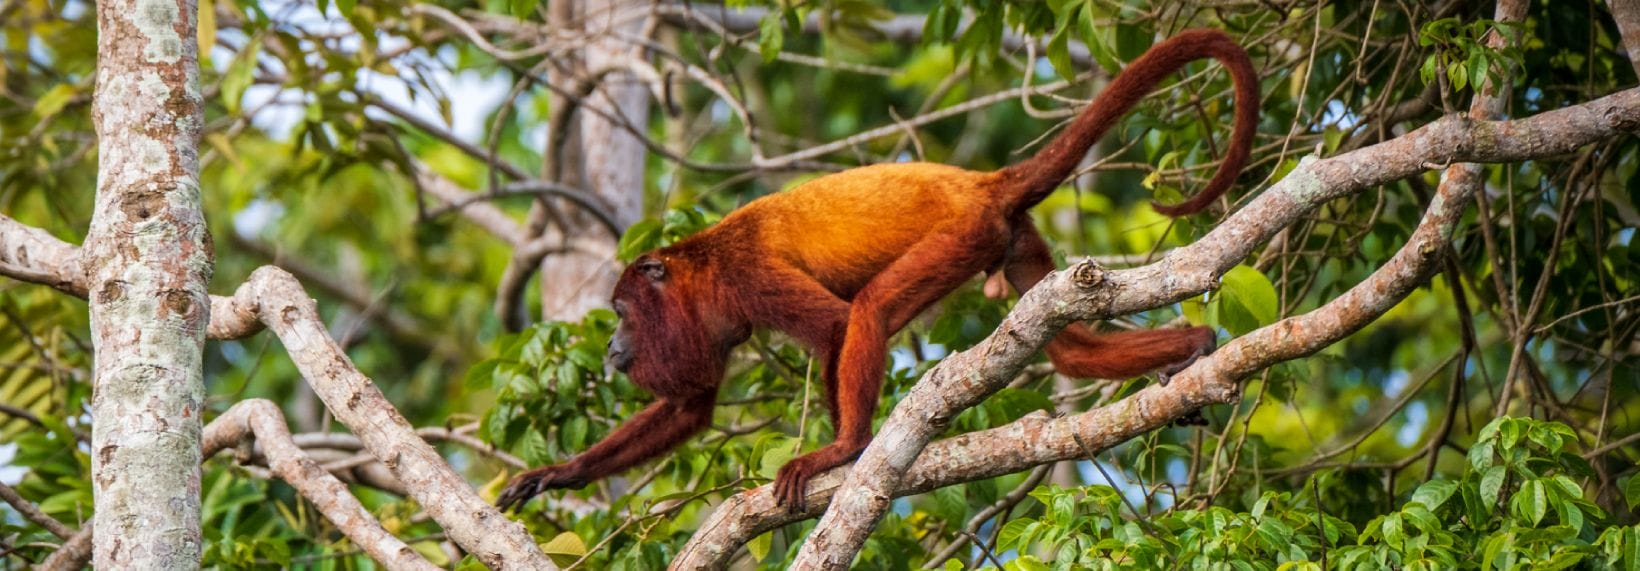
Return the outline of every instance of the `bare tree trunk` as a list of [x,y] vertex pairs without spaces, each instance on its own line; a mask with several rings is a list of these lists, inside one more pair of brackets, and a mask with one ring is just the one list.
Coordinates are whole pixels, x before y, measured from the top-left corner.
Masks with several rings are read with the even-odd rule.
[[1640,75],[1640,0],[1610,0],[1609,4],[1614,20],[1617,25],[1626,56],[1635,70],[1637,75]]
[[206,287],[213,268],[213,249],[201,210],[197,149],[202,123],[195,22],[197,7],[193,0],[103,0],[98,3],[99,53],[93,118],[100,141],[96,204],[84,252],[94,350],[92,465],[95,506],[93,564],[102,569],[198,569],[201,555],[200,507],[201,411],[203,401],[202,352],[210,305]]
[[[605,306],[620,269],[614,261],[616,237],[609,236],[592,217],[571,206],[559,210],[565,214],[561,223],[569,249],[545,258],[539,273],[543,319],[579,320],[590,309]],[[580,145],[574,145],[574,136],[566,146],[577,146],[564,154],[563,176],[576,176],[582,185],[609,205],[609,211],[622,227],[633,225],[642,216],[646,153],[643,143],[623,126],[586,111],[575,114]],[[599,87],[584,104],[608,110],[641,131],[646,128],[649,116],[649,90],[632,73],[616,71],[595,79],[584,77],[586,71],[597,71],[627,57],[637,57],[631,42],[612,37],[615,31],[628,34],[642,34],[644,18],[632,16],[646,5],[636,0],[587,0],[574,4],[572,17],[591,39],[582,53],[581,65],[574,66],[583,73],[583,78],[600,82]]]

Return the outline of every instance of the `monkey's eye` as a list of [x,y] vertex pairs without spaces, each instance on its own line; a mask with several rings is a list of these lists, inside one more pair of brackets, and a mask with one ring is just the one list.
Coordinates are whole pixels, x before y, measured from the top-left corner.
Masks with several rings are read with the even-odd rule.
[[660,260],[652,258],[639,259],[636,263],[638,269],[653,282],[659,282],[665,280],[667,275],[665,264]]

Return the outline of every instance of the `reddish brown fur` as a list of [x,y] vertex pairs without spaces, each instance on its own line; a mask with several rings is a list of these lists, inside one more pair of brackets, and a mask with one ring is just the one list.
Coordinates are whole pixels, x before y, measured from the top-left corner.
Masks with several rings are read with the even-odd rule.
[[[524,473],[512,482],[497,503],[513,507],[546,489],[578,486],[656,457],[707,425],[729,351],[757,328],[779,329],[808,346],[824,361],[823,384],[837,439],[783,466],[775,482],[777,496],[787,506],[798,506],[811,475],[852,460],[868,443],[885,367],[888,338],[924,309],[979,272],[1003,272],[1014,288],[1025,292],[1055,267],[1027,213],[1066,178],[1093,143],[1163,78],[1196,58],[1215,57],[1229,69],[1236,87],[1236,121],[1230,147],[1216,176],[1199,195],[1181,204],[1157,209],[1172,216],[1196,212],[1225,192],[1247,160],[1257,119],[1257,78],[1244,51],[1220,31],[1191,30],[1157,45],[1133,63],[1063,132],[1031,159],[989,174],[929,163],[873,165],[819,178],[796,189],[756,200],[694,237],[639,258],[621,276],[612,299],[623,320],[611,343],[611,362],[660,399],[611,435],[569,462]],[[1051,342],[1046,351],[1061,373],[1081,377],[1123,378],[1161,369],[1165,377],[1213,347],[1213,334],[1206,327],[1097,334],[1073,324]]]

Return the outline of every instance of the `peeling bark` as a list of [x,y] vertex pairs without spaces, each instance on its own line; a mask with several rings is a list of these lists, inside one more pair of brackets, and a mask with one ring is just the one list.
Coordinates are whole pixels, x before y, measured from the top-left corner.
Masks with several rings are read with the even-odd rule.
[[[210,305],[206,288],[215,259],[201,208],[197,148],[203,123],[195,29],[196,3],[190,0],[110,0],[98,3],[99,54],[93,118],[99,139],[99,166],[95,208],[80,267],[89,296],[92,340],[95,349],[92,409],[92,484],[96,509],[93,538],[94,566],[110,569],[189,569],[199,567],[202,544],[200,525],[200,417],[204,396],[202,358]],[[64,260],[55,261],[68,270],[77,264]]]

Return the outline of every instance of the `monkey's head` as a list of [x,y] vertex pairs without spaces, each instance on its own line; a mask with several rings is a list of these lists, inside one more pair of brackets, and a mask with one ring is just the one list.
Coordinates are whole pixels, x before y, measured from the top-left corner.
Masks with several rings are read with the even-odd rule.
[[608,346],[606,364],[625,373],[636,383],[659,396],[697,394],[702,389],[715,387],[723,372],[727,354],[722,343],[717,342],[703,319],[701,304],[711,298],[695,268],[685,258],[660,252],[642,255],[624,270],[614,289],[612,305],[620,320]]

